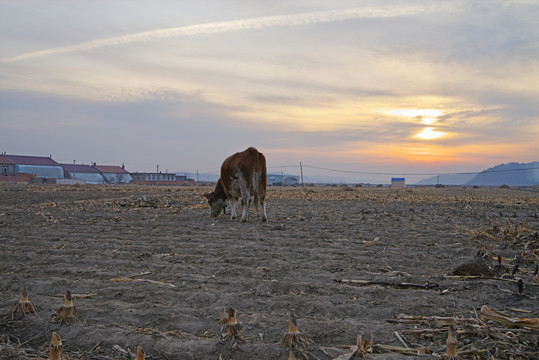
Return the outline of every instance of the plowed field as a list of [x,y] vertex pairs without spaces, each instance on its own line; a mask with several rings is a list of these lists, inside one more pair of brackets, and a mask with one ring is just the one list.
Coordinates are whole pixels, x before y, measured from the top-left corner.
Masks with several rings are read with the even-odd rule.
[[[300,332],[313,341],[295,352],[296,358],[333,359],[348,352],[342,345],[355,345],[358,334],[369,340],[367,359],[403,359],[401,347],[433,357],[444,352],[449,324],[457,330],[459,351],[465,359],[537,358],[539,329],[531,324],[509,325],[481,317],[482,306],[504,313],[510,319],[539,317],[538,283],[533,279],[538,261],[535,252],[539,227],[539,191],[532,189],[454,189],[416,188],[406,189],[333,187],[269,188],[267,201],[268,223],[263,223],[253,210],[247,224],[224,216],[211,218],[203,194],[211,188],[191,187],[1,185],[0,198],[0,359],[48,359],[52,332],[57,332],[70,359],[131,359],[138,345],[144,349],[147,359],[289,359],[289,349],[280,343],[288,330],[289,314],[294,314]],[[63,306],[65,291],[71,291],[79,317],[70,325],[54,322],[51,316]],[[224,339],[223,323],[218,322],[229,307],[234,308],[243,331],[237,338]],[[24,286],[37,313],[22,316],[15,305]],[[523,281],[522,293],[518,288],[518,279]],[[426,358],[420,354],[406,358]]]

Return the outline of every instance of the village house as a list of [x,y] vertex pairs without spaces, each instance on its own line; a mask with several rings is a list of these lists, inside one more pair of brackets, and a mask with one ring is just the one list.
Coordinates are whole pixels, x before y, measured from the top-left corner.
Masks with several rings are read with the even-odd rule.
[[405,178],[392,178],[391,181],[391,188],[405,188]]
[[120,166],[100,165],[94,163],[90,165],[80,164],[59,164],[50,157],[11,155],[4,153],[0,155],[0,183],[16,183],[20,182],[29,183],[83,184],[124,184],[133,183],[147,185],[194,185],[195,181],[189,178],[185,175],[177,175],[173,173],[164,172],[154,173],[131,173],[126,170],[124,165]]
[[64,177],[68,179],[80,180],[84,183],[89,184],[105,184],[105,179],[98,170],[94,167],[89,165],[79,164],[61,164],[64,170]]
[[59,164],[50,157],[15,155],[10,155],[5,153],[0,156],[1,171],[0,182],[32,182],[36,181],[41,182],[47,182],[49,179],[64,178],[64,170]]
[[94,168],[102,175],[105,180],[105,183],[110,184],[123,184],[132,183],[133,179],[129,172],[125,170],[125,165],[120,166],[98,165],[94,164],[91,166]]
[[0,156],[0,174],[2,175],[13,174],[14,172],[14,163],[2,154]]

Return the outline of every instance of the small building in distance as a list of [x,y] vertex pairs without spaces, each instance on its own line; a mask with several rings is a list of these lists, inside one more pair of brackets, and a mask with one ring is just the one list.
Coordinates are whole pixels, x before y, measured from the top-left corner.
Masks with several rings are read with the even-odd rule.
[[31,174],[18,173],[20,174],[15,173],[15,164],[5,156],[2,154],[0,154],[0,183],[33,183],[37,182],[37,178]]
[[0,174],[6,176],[9,174],[14,174],[14,172],[15,164],[10,160],[2,154],[0,154]]
[[405,188],[405,178],[392,178],[391,181],[391,188]]
[[64,170],[59,164],[50,157],[15,155],[3,154],[1,157],[1,176],[7,176],[29,178],[28,175],[40,182],[44,182],[50,179],[64,178]]
[[194,179],[190,179],[183,175],[179,175],[172,173],[164,172],[155,173],[149,172],[134,172],[136,173],[131,173],[131,175],[135,184],[146,185],[194,185],[195,183]]
[[105,180],[105,183],[110,184],[125,184],[132,183],[133,179],[129,172],[125,170],[125,165],[120,166],[96,165],[95,163],[91,166],[94,168],[100,173]]
[[64,174],[66,179],[82,180],[82,183],[91,184],[105,184],[105,179],[98,170],[94,167],[89,165],[79,164],[61,164],[64,170]]
[[271,174],[271,173],[267,175],[267,184],[271,186],[298,186],[299,184],[299,178],[294,176],[282,174]]

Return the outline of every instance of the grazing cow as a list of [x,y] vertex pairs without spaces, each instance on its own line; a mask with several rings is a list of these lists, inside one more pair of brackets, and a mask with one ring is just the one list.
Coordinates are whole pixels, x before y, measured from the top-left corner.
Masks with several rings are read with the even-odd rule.
[[236,153],[227,158],[222,164],[220,178],[217,183],[214,191],[204,194],[207,199],[211,209],[211,215],[216,218],[225,208],[227,201],[231,209],[231,219],[236,219],[235,203],[241,196],[242,210],[241,222],[247,221],[250,203],[253,202],[259,211],[263,221],[267,221],[266,210],[266,186],[267,178],[266,161],[264,155],[254,148],[250,147],[244,151]]

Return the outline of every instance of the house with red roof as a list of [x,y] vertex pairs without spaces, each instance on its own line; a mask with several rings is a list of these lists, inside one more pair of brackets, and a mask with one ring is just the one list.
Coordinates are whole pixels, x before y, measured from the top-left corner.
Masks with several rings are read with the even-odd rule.
[[95,163],[91,166],[98,171],[105,180],[106,183],[111,184],[123,184],[132,183],[133,179],[129,172],[125,170],[125,165],[120,166],[96,165]]
[[38,181],[35,176],[28,174],[15,174],[15,164],[10,160],[3,154],[0,154],[0,183],[30,183]]
[[87,184],[102,184],[107,183],[105,179],[98,170],[94,167],[89,165],[79,164],[61,164],[64,170],[64,176],[68,179],[79,180]]
[[16,155],[4,154],[1,157],[1,173],[3,176],[24,174],[33,176],[41,182],[51,179],[64,178],[64,170],[59,164],[50,157]]
[[0,154],[0,174],[3,175],[13,174],[14,172],[14,168],[15,164],[10,160],[2,154]]

